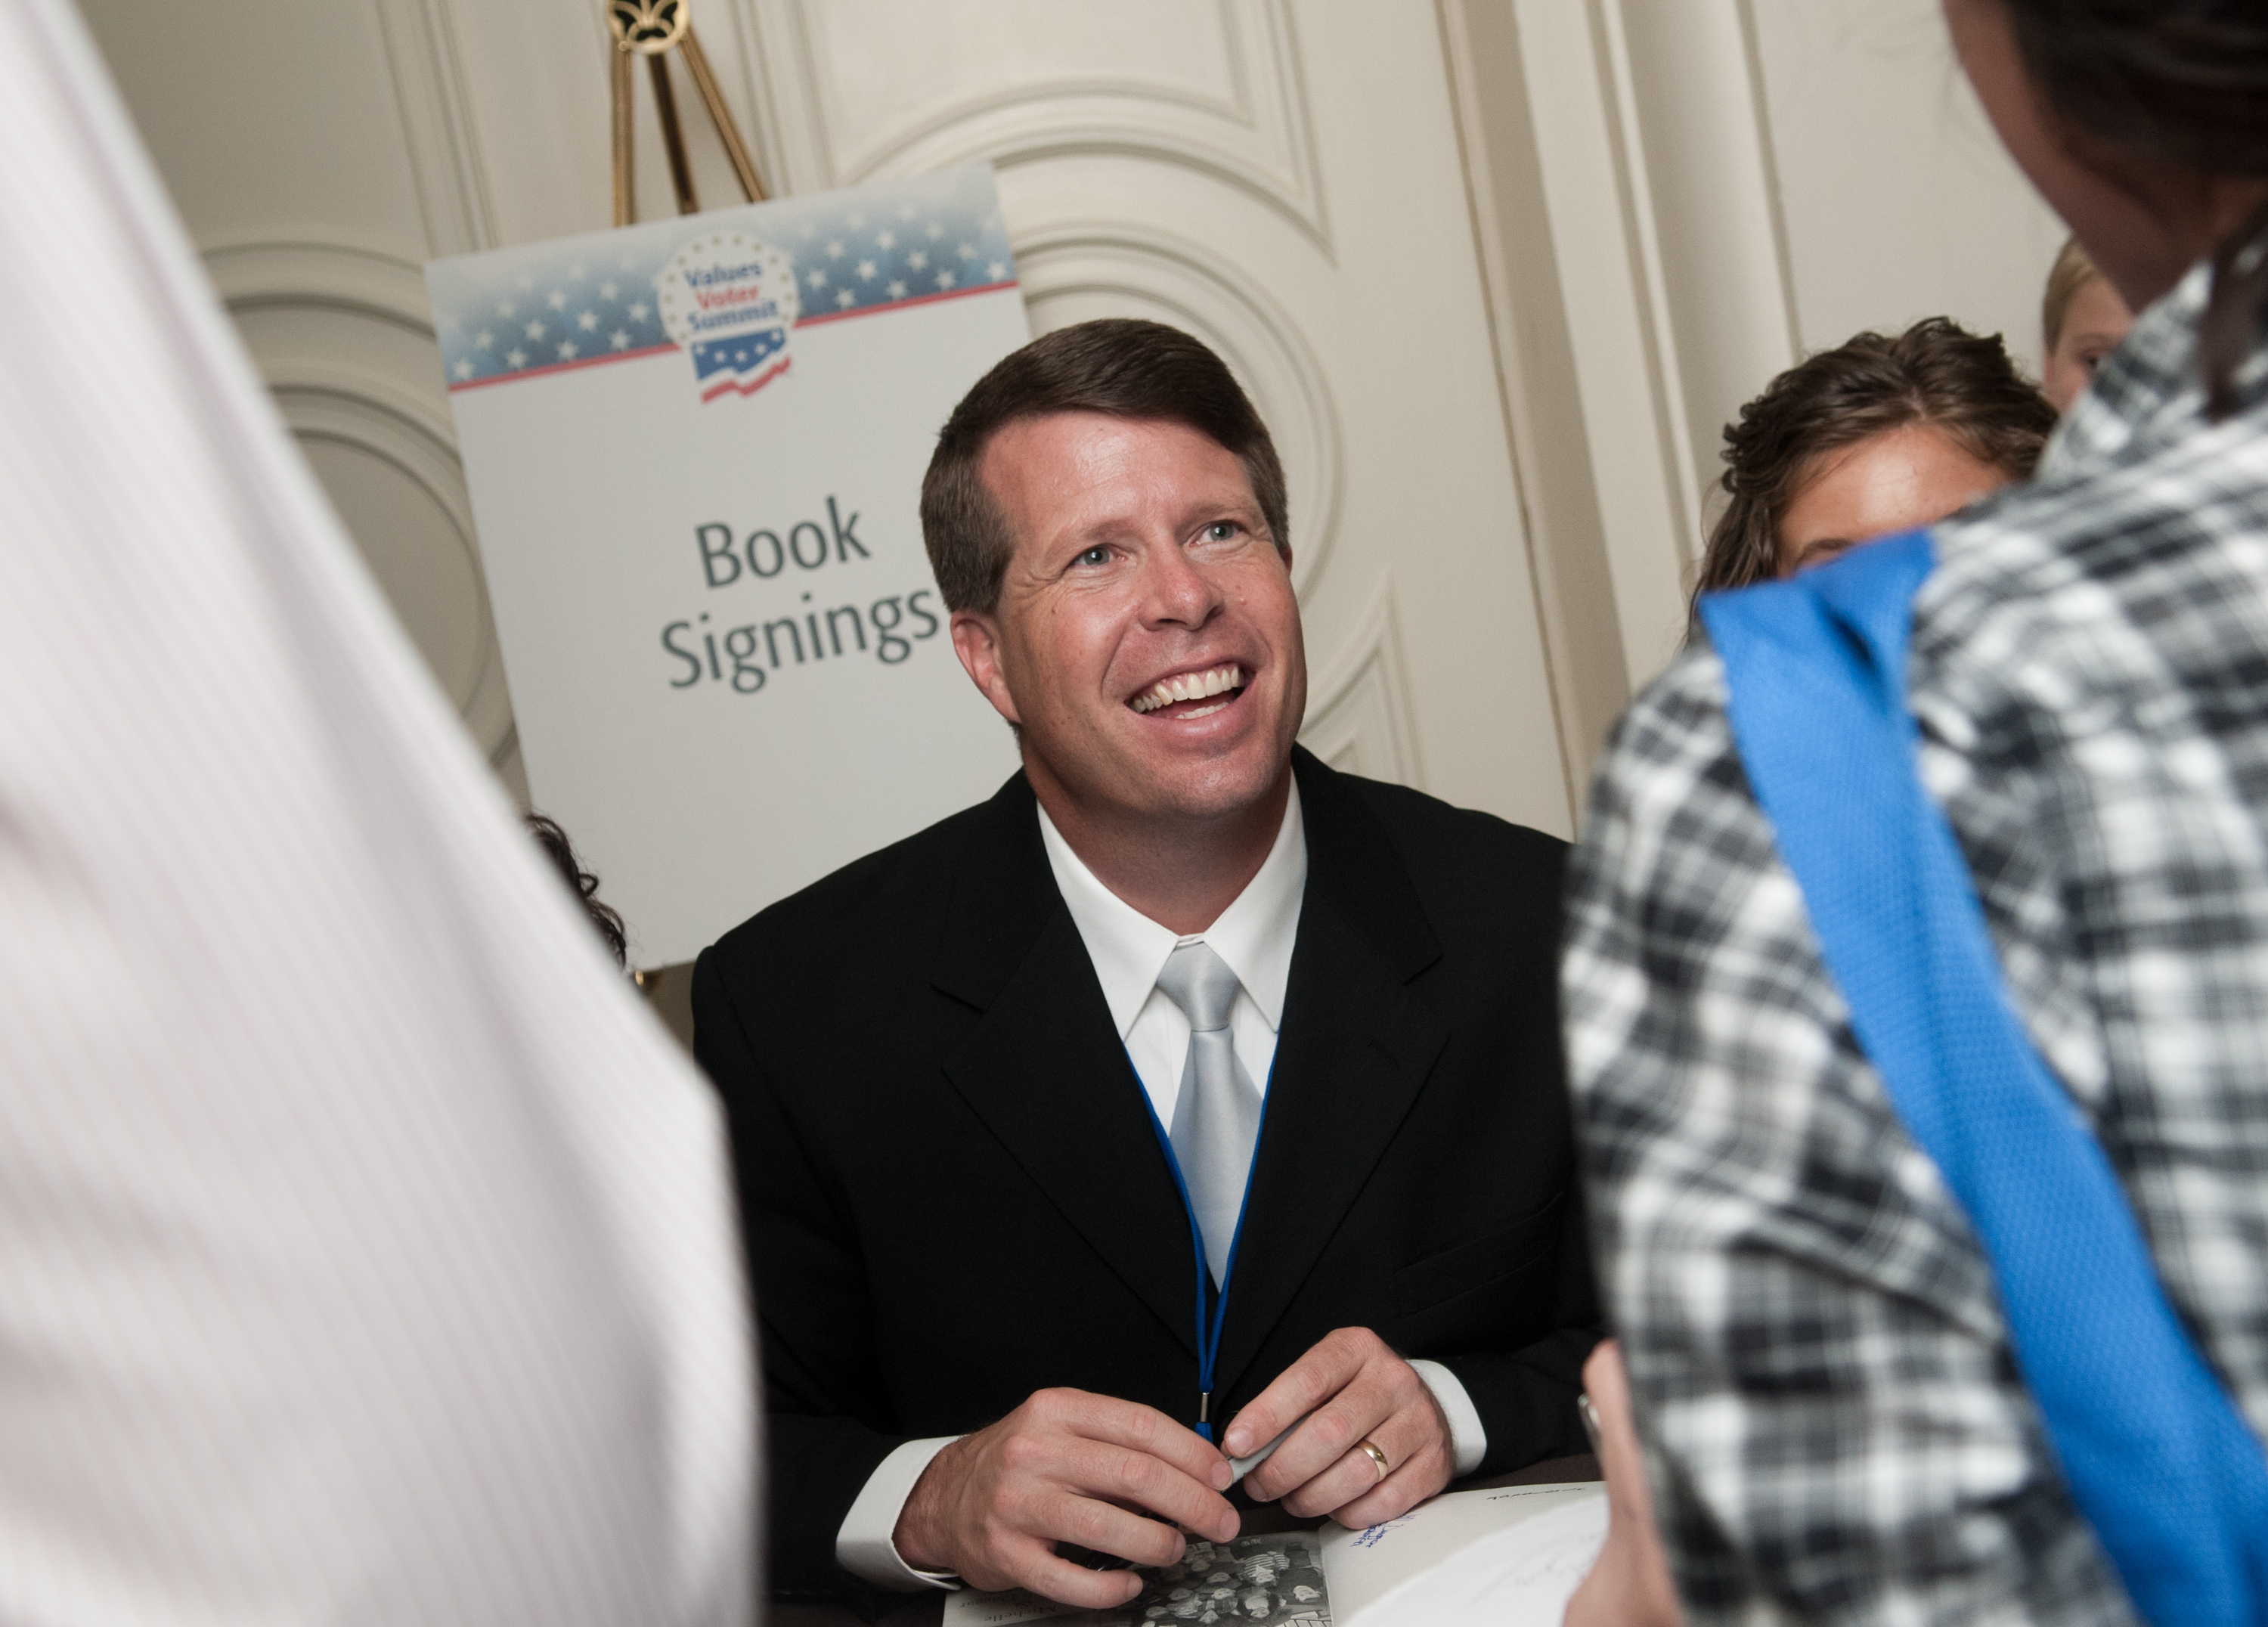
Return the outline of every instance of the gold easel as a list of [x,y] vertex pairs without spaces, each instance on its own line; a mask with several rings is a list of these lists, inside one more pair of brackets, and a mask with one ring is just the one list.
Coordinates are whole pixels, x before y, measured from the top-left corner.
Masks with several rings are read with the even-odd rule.
[[747,202],[762,202],[768,196],[692,26],[689,0],[607,0],[606,15],[617,48],[612,67],[612,93],[614,225],[631,225],[636,214],[632,149],[632,57],[646,57],[680,214],[691,214],[699,210],[666,59],[671,49],[679,49],[735,172]]

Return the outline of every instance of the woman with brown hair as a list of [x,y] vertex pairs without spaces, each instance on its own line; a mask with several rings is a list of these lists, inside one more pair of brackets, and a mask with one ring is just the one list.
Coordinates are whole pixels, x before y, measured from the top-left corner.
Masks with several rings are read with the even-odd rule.
[[1783,577],[1838,555],[1859,541],[1933,523],[1999,487],[2029,477],[2057,419],[2053,407],[2016,370],[1999,338],[1978,336],[1945,318],[1930,318],[1892,337],[1867,331],[1781,373],[1725,428],[1723,488],[1732,500],[1710,535],[1695,588],[1695,595]]

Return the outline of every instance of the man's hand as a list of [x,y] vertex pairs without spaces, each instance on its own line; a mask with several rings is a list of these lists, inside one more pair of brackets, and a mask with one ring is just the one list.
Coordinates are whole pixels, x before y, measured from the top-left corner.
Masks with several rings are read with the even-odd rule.
[[[1230,1457],[1243,1457],[1257,1450],[1307,1413],[1314,1415],[1247,1479],[1247,1490],[1256,1500],[1280,1499],[1286,1511],[1301,1518],[1327,1513],[1344,1526],[1359,1528],[1395,1518],[1443,1488],[1453,1476],[1454,1454],[1448,1425],[1429,1388],[1413,1368],[1367,1329],[1340,1329],[1325,1336],[1234,1417],[1222,1445]],[[1359,1443],[1366,1439],[1387,1457],[1385,1474]]]
[[1597,1346],[1583,1368],[1584,1385],[1598,1419],[1600,1457],[1608,1488],[1609,1528],[1602,1553],[1566,1607],[1564,1627],[1682,1627],[1683,1617],[1654,1520],[1617,1343],[1609,1339]]
[[1233,1473],[1216,1447],[1152,1408],[1075,1390],[1039,1391],[1009,1417],[943,1449],[921,1476],[901,1513],[892,1538],[902,1558],[914,1568],[953,1572],[979,1589],[1023,1587],[1052,1600],[1088,1609],[1110,1609],[1132,1600],[1142,1584],[1128,1572],[1092,1571],[1056,1557],[1052,1544],[1063,1541],[1150,1566],[1180,1559],[1186,1545],[1179,1527],[1219,1542],[1235,1536],[1239,1516],[1221,1495]]

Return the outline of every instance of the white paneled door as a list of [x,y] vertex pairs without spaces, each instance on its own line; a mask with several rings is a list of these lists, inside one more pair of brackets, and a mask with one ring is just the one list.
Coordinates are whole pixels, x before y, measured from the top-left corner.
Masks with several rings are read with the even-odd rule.
[[[1252,392],[1277,436],[1291,478],[1292,539],[1313,666],[1307,740],[1330,761],[1565,835],[1572,828],[1570,770],[1555,716],[1441,39],[1432,5],[1330,0],[693,0],[696,21],[773,190],[797,193],[990,158],[1036,330],[1106,314],[1145,315],[1189,329],[1220,350]],[[425,257],[603,227],[608,217],[605,30],[592,0],[250,0],[218,9],[162,0],[82,1],[247,341],[378,578],[491,760],[516,775],[511,719],[416,267]],[[703,202],[737,202],[730,173],[681,81]],[[640,196],[649,214],[671,197],[650,108],[640,103]]]

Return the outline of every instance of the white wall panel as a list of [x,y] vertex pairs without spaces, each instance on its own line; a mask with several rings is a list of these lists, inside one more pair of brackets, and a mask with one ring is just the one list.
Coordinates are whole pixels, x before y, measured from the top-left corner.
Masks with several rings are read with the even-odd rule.
[[223,6],[150,4],[144,0],[94,0],[83,8],[175,201],[201,244],[283,238],[344,241],[414,255],[425,238],[402,122],[387,70],[387,44],[375,11],[369,4],[305,5],[267,0]]
[[1895,329],[1926,315],[1947,314],[1984,332],[2000,331],[2027,366],[2037,369],[2039,293],[2065,229],[2008,159],[1952,55],[1937,0],[1753,0],[1803,345],[1809,350],[1835,345],[1862,328]]

